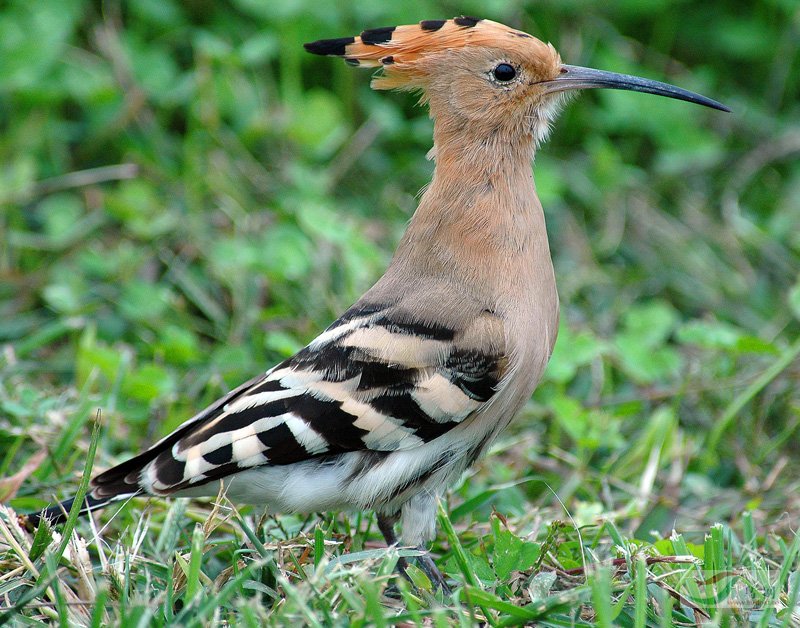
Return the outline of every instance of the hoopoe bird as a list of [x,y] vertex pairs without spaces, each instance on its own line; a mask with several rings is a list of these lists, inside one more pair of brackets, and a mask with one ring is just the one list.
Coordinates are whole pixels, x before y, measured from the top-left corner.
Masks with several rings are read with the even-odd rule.
[[[402,544],[424,548],[435,535],[437,497],[483,454],[531,395],[549,360],[558,332],[559,303],[542,207],[537,197],[531,165],[535,149],[544,141],[568,91],[596,88],[631,90],[679,99],[725,111],[726,106],[703,96],[653,80],[563,64],[553,46],[521,31],[484,19],[460,17],[363,31],[360,36],[316,41],[305,46],[310,53],[344,58],[350,65],[382,69],[372,80],[372,87],[420,92],[434,122],[434,173],[385,274],[346,312],[300,352],[228,393],[142,453],[94,477],[83,509],[88,511],[136,495],[189,497],[216,496],[221,486],[230,501],[263,505],[275,512],[312,512],[346,509],[372,509],[388,545],[398,544],[394,525],[400,523]],[[427,553],[419,564],[435,584],[446,588],[445,580]],[[29,517],[33,524],[42,516],[58,518],[70,501]]]

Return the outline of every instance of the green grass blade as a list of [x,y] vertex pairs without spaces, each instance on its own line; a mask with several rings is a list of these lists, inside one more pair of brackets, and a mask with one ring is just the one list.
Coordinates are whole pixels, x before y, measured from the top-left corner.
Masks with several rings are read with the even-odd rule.
[[723,435],[728,430],[736,416],[744,407],[750,401],[781,373],[793,363],[800,355],[800,337],[794,343],[779,356],[771,366],[767,369],[731,401],[713,427],[706,441],[705,448],[705,458],[707,464],[713,464],[718,458],[717,451]]
[[193,531],[191,542],[190,558],[188,567],[186,589],[186,602],[189,603],[194,599],[200,590],[201,586],[200,578],[205,542],[205,533],[201,524],[196,524]]
[[635,628],[645,628],[647,619],[648,600],[647,583],[647,567],[646,562],[643,556],[637,556],[635,563],[635,595],[634,602],[635,606],[634,623]]

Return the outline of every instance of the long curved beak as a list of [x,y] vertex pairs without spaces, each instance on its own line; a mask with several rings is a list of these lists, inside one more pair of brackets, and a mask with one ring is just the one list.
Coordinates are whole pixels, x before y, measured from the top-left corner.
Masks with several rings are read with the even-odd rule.
[[544,83],[547,93],[586,89],[605,88],[643,92],[686,101],[727,112],[732,111],[727,107],[719,102],[696,93],[681,88],[657,81],[634,76],[570,65],[562,65],[562,74],[555,79]]

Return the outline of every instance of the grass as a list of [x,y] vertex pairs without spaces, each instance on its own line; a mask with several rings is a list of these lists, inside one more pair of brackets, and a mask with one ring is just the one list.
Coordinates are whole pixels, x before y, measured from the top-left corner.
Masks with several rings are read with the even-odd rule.
[[[466,0],[458,5],[422,0],[384,8],[371,3],[147,2],[13,1],[0,14],[0,498],[0,622],[16,625],[217,625],[474,625],[617,626],[724,625],[791,626],[800,624],[800,469],[795,452],[800,434],[800,248],[799,163],[800,75],[796,7],[790,2],[647,3],[631,0],[608,7],[568,3]],[[430,122],[406,95],[371,93],[365,73],[303,53],[302,42],[378,26],[463,14],[487,15],[552,40],[567,62],[668,80],[719,99],[735,110],[728,116],[638,94],[587,93],[567,108],[535,163],[537,187],[545,207],[562,302],[562,325],[555,353],[540,388],[488,457],[444,497],[432,551],[455,588],[452,596],[433,591],[422,571],[411,569],[412,584],[393,575],[397,559],[415,551],[385,548],[370,514],[268,515],[218,499],[211,503],[137,499],[97,516],[31,534],[17,526],[14,512],[32,511],[84,488],[92,466],[106,468],[160,437],[219,395],[301,347],[358,297],[383,270],[429,174]]]
[[[627,538],[609,518],[576,528],[574,523],[553,520],[520,538],[506,518],[494,512],[486,530],[476,526],[457,532],[444,506],[440,509],[442,565],[458,586],[450,596],[434,590],[421,571],[412,571],[413,586],[393,573],[399,556],[413,556],[415,551],[372,547],[371,522],[343,517],[297,519],[244,516],[222,498],[206,510],[183,502],[154,505],[112,545],[96,529],[85,539],[76,534],[62,536],[42,525],[33,539],[7,515],[0,524],[0,534],[6,547],[0,591],[15,602],[0,618],[30,624],[50,620],[79,625],[208,624],[282,625],[290,621],[310,625],[331,625],[346,620],[354,625],[439,624],[510,626],[536,622],[542,625],[650,626],[706,623],[790,626],[797,622],[798,584],[795,567],[800,556],[800,535],[788,544],[776,538],[759,540],[751,514],[744,514],[740,534],[723,524],[713,524],[693,543],[677,532],[651,543]],[[89,549],[95,550],[99,564],[93,567]]]

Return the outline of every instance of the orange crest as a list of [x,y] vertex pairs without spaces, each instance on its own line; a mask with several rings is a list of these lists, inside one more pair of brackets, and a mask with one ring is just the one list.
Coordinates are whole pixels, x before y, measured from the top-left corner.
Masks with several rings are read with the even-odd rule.
[[419,65],[426,56],[451,49],[473,46],[511,48],[539,41],[530,35],[490,20],[463,16],[448,20],[427,20],[416,24],[365,30],[359,36],[321,40],[305,44],[305,49],[314,54],[343,57],[347,63],[356,66],[384,68],[384,72],[373,79],[372,86],[377,89],[417,87],[415,79],[422,75]]

